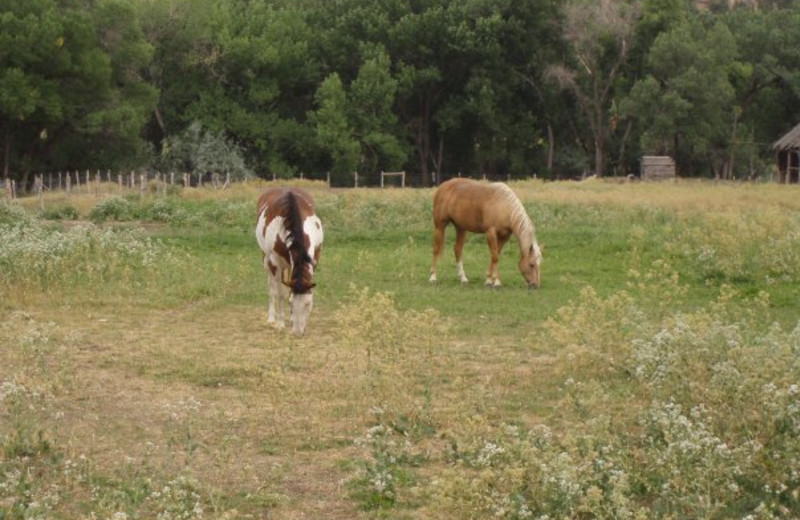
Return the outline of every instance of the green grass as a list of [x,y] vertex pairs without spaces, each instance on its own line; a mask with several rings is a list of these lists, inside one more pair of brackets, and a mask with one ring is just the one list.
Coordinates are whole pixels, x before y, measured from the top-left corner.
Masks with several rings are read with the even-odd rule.
[[[15,518],[254,518],[575,518],[782,518],[800,515],[800,483],[790,469],[800,466],[800,417],[796,409],[798,314],[800,307],[800,198],[774,187],[695,184],[527,183],[514,183],[545,247],[541,289],[528,291],[517,269],[517,242],[509,241],[499,263],[503,287],[491,290],[482,284],[489,257],[484,237],[472,234],[465,245],[464,264],[471,283],[462,286],[455,275],[450,228],[437,284],[427,282],[431,256],[431,190],[331,190],[311,184],[326,231],[308,334],[299,338],[266,326],[267,283],[253,234],[254,206],[261,185],[238,186],[229,192],[192,190],[168,199],[131,199],[120,222],[94,200],[46,200],[45,225],[29,218],[39,212],[39,200],[0,209],[0,291],[0,445],[0,519]],[[69,234],[75,211],[83,221],[94,215],[99,227]],[[16,223],[32,230],[26,235],[11,230]]]

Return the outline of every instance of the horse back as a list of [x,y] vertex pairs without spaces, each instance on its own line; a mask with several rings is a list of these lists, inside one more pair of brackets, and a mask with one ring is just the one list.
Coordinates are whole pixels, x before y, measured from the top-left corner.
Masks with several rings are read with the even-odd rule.
[[263,212],[267,209],[267,223],[279,215],[284,216],[287,209],[288,199],[288,195],[291,191],[297,201],[301,219],[314,214],[314,202],[312,197],[306,190],[299,188],[270,188],[262,193],[258,201],[257,208],[257,218],[260,218]]
[[468,231],[481,233],[490,227],[505,226],[507,220],[501,217],[505,209],[497,203],[496,196],[497,190],[494,185],[465,178],[455,178],[442,183],[435,193],[434,198],[434,223],[438,226],[444,226],[451,222],[457,227]]

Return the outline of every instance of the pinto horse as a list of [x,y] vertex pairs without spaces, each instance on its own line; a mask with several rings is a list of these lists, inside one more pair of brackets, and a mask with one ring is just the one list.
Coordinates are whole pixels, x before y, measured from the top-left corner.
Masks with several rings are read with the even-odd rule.
[[456,230],[455,254],[457,275],[462,283],[468,282],[462,263],[462,252],[467,232],[482,233],[486,235],[491,257],[485,280],[486,286],[499,287],[501,283],[498,272],[498,261],[502,249],[513,233],[519,241],[520,253],[519,268],[529,288],[538,288],[540,284],[540,267],[542,260],[542,253],[535,236],[534,227],[521,202],[514,192],[504,183],[486,183],[464,178],[455,178],[442,183],[435,193],[433,205],[434,235],[433,257],[429,280],[434,283],[437,279],[437,262],[442,252],[446,226],[452,222]]
[[323,231],[321,222],[314,212],[314,203],[310,194],[300,188],[273,188],[264,192],[259,198],[257,223],[255,232],[258,243],[263,253],[263,264],[269,280],[269,294],[268,323],[284,328],[284,301],[289,300],[293,332],[297,334],[304,333],[313,305],[313,276],[319,257],[323,240]]

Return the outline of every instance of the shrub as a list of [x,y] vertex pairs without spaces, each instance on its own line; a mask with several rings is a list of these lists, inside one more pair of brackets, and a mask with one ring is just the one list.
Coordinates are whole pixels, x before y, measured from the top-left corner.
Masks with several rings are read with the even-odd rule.
[[133,206],[128,200],[117,196],[113,196],[105,199],[96,205],[89,213],[89,219],[95,223],[99,223],[110,220],[115,221],[127,221],[133,219]]
[[48,208],[41,212],[41,217],[47,220],[75,220],[79,218],[78,210],[73,205],[66,205],[50,208]]
[[2,281],[8,284],[20,283],[50,287],[72,283],[88,283],[104,281],[143,283],[149,278],[141,275],[157,265],[167,270],[175,260],[160,243],[134,230],[102,230],[90,225],[76,226],[65,231],[47,228],[33,223],[29,225],[0,226],[0,270],[3,274]]
[[31,218],[22,207],[16,204],[11,204],[4,200],[0,200],[0,226],[18,224],[23,225],[30,222]]
[[568,369],[561,408],[566,424],[560,430],[542,424],[526,430],[512,425],[496,425],[478,416],[448,434],[450,464],[435,485],[440,511],[446,516],[465,518],[731,518],[789,518],[800,510],[800,391],[796,382],[800,379],[800,324],[789,332],[769,323],[769,299],[764,293],[747,300],[727,286],[722,288],[716,301],[692,312],[664,313],[662,307],[652,307],[657,314],[633,313],[629,295],[622,291],[603,298],[588,288],[577,301],[561,309],[548,325],[552,346]]

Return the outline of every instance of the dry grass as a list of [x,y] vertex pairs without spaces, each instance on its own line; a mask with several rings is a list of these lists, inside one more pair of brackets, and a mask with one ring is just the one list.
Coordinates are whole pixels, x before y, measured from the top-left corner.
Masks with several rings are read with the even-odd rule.
[[[637,306],[624,292],[605,299],[590,291],[549,320],[549,340],[543,323],[527,323],[501,332],[480,326],[490,312],[475,308],[469,316],[448,318],[424,300],[401,310],[389,294],[363,289],[383,276],[386,251],[367,243],[358,254],[364,269],[325,275],[342,289],[346,276],[354,278],[351,293],[319,295],[307,336],[298,338],[266,326],[264,281],[236,279],[254,270],[241,268],[223,276],[213,266],[195,262],[187,267],[195,277],[209,276],[210,290],[187,291],[192,296],[176,305],[149,288],[116,294],[92,288],[43,290],[11,286],[0,305],[6,317],[0,323],[0,382],[13,381],[39,393],[34,424],[67,460],[89,460],[89,474],[118,482],[117,487],[134,489],[144,478],[163,483],[178,475],[190,475],[199,485],[207,518],[334,519],[447,517],[431,496],[430,483],[454,468],[447,456],[452,440],[467,438],[466,432],[492,433],[492,427],[509,422],[526,429],[546,422],[556,433],[582,427],[583,418],[571,408],[563,383],[577,373],[586,377],[582,398],[592,398],[592,387],[620,377],[615,363],[604,363],[628,337],[627,327],[636,319],[625,306]],[[612,208],[656,207],[689,219],[696,215],[800,212],[796,188],[679,182],[675,184],[549,183],[511,183],[524,202]],[[369,453],[355,441],[376,424],[376,408],[413,443],[415,454],[427,457],[413,480],[404,484],[400,505],[385,512],[363,510],[364,502],[354,499],[352,482]],[[362,217],[388,236],[398,227],[427,232],[427,221],[418,217],[427,207],[431,190],[331,190],[309,181],[321,210],[330,212],[332,226],[355,226]],[[104,519],[126,504],[135,510],[141,502],[92,500],[92,488],[70,478],[52,478],[52,487],[73,498],[52,507],[58,518],[91,518],[84,504],[99,508]],[[181,196],[191,200],[255,200],[254,193],[273,183],[253,182],[229,190],[189,190]],[[623,416],[625,403],[599,393],[587,406]],[[657,289],[679,299],[683,290],[667,271],[662,282],[650,280],[644,291]],[[236,300],[230,285],[258,284],[258,302]],[[389,243],[402,259],[419,254],[419,248],[402,238]],[[329,265],[345,264],[335,243],[326,252]],[[84,216],[96,201],[71,201]],[[407,284],[414,274],[400,273],[394,282]],[[24,205],[34,210],[36,201],[25,200]],[[630,317],[631,321],[613,322],[617,316]],[[732,229],[722,218],[719,230]],[[564,348],[554,352],[552,341]]]
[[[299,338],[267,328],[262,308],[235,306],[221,308],[200,304],[165,312],[127,307],[59,308],[42,301],[29,300],[30,318],[26,328],[53,322],[49,343],[58,351],[59,366],[37,372],[26,381],[44,388],[50,412],[42,425],[71,459],[86,457],[100,475],[124,475],[135,469],[157,475],[190,474],[209,489],[227,497],[215,514],[238,508],[243,518],[260,517],[254,504],[262,503],[271,519],[308,518],[349,519],[369,516],[351,500],[347,482],[353,477],[353,462],[363,455],[353,442],[371,425],[370,410],[378,405],[416,422],[435,421],[431,426],[443,432],[455,427],[465,412],[490,413],[496,402],[517,402],[532,386],[543,366],[513,344],[474,342],[435,342],[436,355],[404,346],[405,351],[390,351],[398,345],[392,342],[370,354],[363,343],[344,339],[337,320],[347,319],[321,308],[307,337]],[[377,314],[374,318],[388,336],[412,334],[400,321],[419,318],[401,314],[385,323]],[[3,378],[13,377],[17,365],[10,357],[16,349],[3,349]],[[10,329],[2,341],[8,345],[25,332]],[[394,305],[387,303],[384,309],[391,313]]]
[[691,213],[757,211],[762,208],[779,208],[792,212],[800,210],[800,200],[797,187],[774,184],[757,184],[690,180],[679,180],[660,183],[654,182],[619,182],[589,179],[581,182],[559,182],[525,181],[509,183],[524,201],[539,201],[578,205],[596,204],[629,207],[643,206],[664,209],[681,213]]

